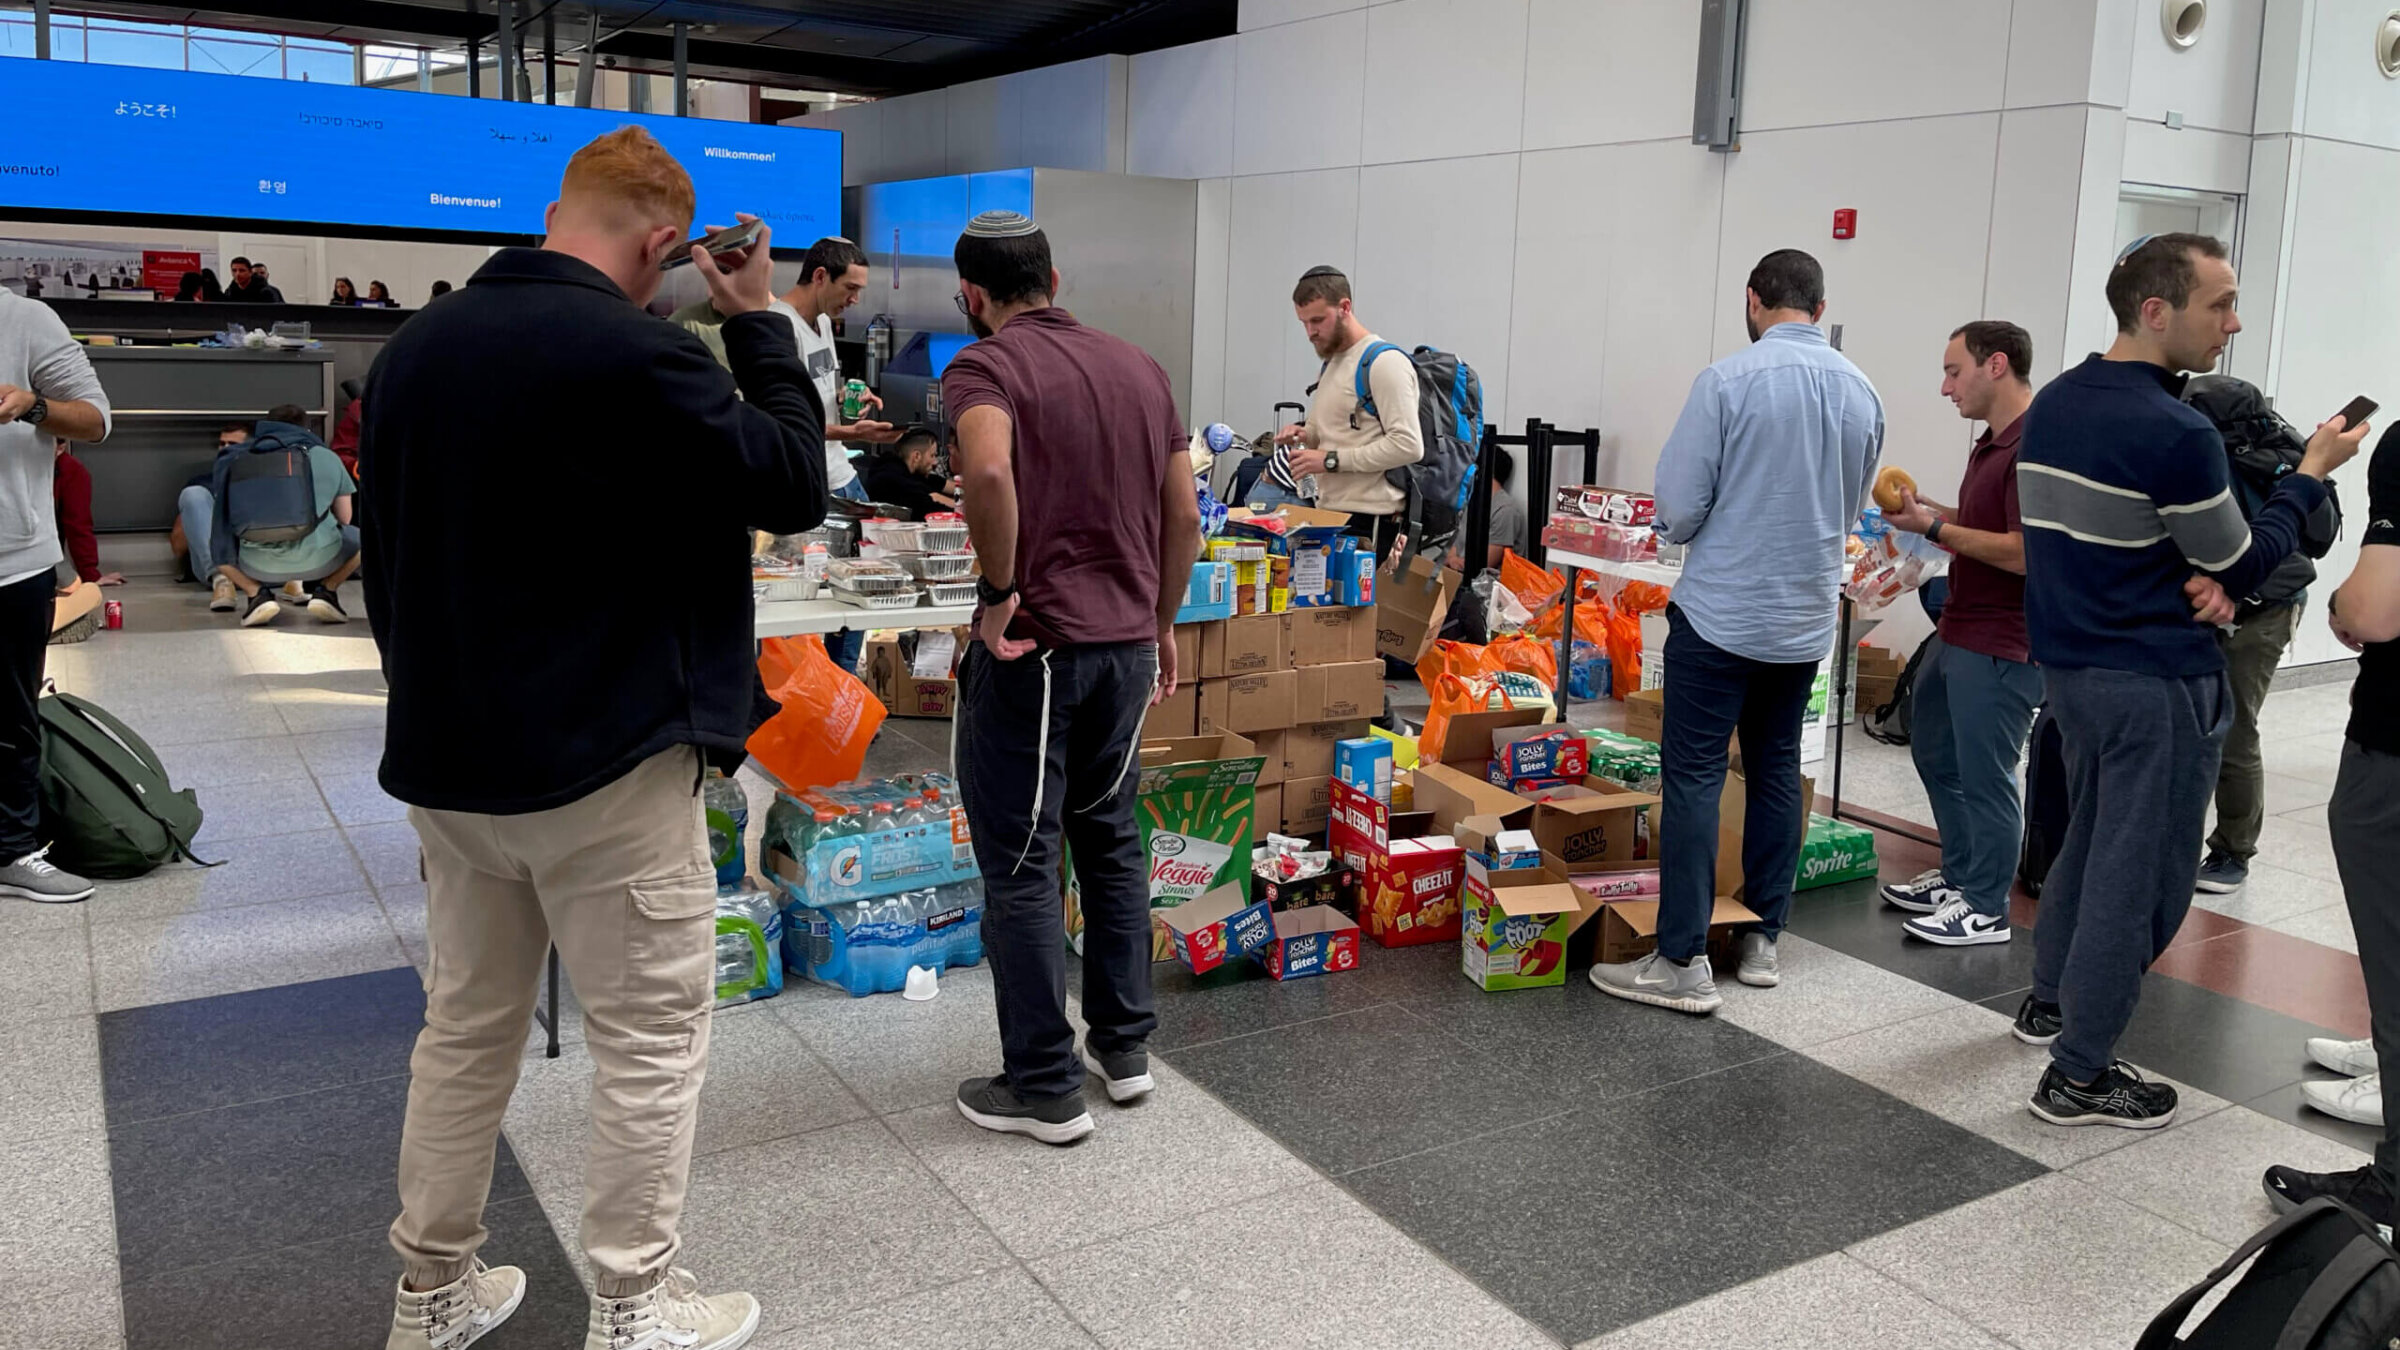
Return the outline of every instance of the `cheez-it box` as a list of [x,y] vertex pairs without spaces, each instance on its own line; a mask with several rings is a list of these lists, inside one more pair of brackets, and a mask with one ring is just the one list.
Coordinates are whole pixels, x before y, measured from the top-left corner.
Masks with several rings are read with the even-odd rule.
[[1460,888],[1463,880],[1464,852],[1450,836],[1395,840],[1390,838],[1391,807],[1337,779],[1331,782],[1332,804],[1328,833],[1333,852],[1358,871],[1360,881],[1359,920],[1366,934],[1385,946],[1403,946],[1458,939],[1460,932]]

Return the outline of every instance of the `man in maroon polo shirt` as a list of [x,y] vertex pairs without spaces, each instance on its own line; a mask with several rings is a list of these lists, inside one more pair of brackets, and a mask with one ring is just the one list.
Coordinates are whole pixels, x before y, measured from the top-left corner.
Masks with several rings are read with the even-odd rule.
[[[1026,216],[1001,210],[976,216],[955,246],[960,306],[979,339],[954,357],[943,378],[944,403],[955,423],[963,508],[981,568],[981,607],[961,672],[953,747],[985,891],[983,930],[995,988],[1004,1072],[960,1085],[960,1113],[981,1127],[1065,1145],[1096,1128],[1082,1098],[1087,1066],[1120,1104],[1152,1090],[1145,1043],[1156,1023],[1151,997],[1148,874],[1134,813],[1138,744],[1146,709],[1178,683],[1172,627],[1199,544],[1199,512],[1186,436],[1163,368],[1133,344],[1084,326],[1052,302],[1059,285],[1047,238]],[[1079,1063],[1065,1006],[1061,839],[1071,847],[1085,921],[1082,1005],[1089,1028]]]
[[2016,773],[2043,683],[2031,660],[2024,608],[2024,548],[2015,469],[2022,419],[2034,396],[2027,377],[2032,343],[2024,328],[2003,321],[1977,321],[1954,331],[1945,351],[1943,392],[1966,418],[1987,424],[1972,449],[1955,509],[1904,494],[1904,509],[1884,517],[1894,527],[1921,535],[1956,554],[1938,630],[1940,645],[1919,667],[1913,691],[1912,756],[1928,793],[1942,840],[1942,867],[1882,889],[1887,903],[1913,913],[1903,927],[1912,938],[1952,946],[2006,943],[2010,937],[2008,902],[2022,837],[2021,795]]

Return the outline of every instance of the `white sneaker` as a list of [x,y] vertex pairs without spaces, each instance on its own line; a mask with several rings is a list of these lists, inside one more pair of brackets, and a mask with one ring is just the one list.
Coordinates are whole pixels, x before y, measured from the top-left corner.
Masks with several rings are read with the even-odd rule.
[[2305,1104],[2323,1113],[2345,1121],[2378,1127],[2384,1125],[2384,1113],[2379,1074],[2369,1074],[2344,1080],[2306,1080],[2300,1085]]
[[212,579],[209,609],[216,612],[230,612],[235,608],[237,592],[231,580],[220,573]]
[[2329,1070],[2352,1078],[2378,1072],[2378,1060],[2372,1039],[2346,1041],[2329,1038],[2311,1038],[2305,1043],[2310,1060]]
[[1742,935],[1736,977],[1741,983],[1755,987],[1770,988],[1779,985],[1780,979],[1776,940],[1756,931]]
[[757,1300],[745,1292],[704,1297],[690,1271],[674,1268],[649,1292],[622,1300],[593,1296],[584,1350],[735,1350],[751,1341],[761,1318]]
[[1713,972],[1705,953],[1680,966],[1653,951],[1627,964],[1593,964],[1587,977],[1596,989],[1619,998],[1695,1015],[1712,1014],[1724,1002],[1713,981]]
[[1931,915],[1922,915],[1905,920],[1902,926],[1906,935],[1939,945],[1960,946],[2007,943],[2012,936],[2007,917],[1981,914],[1957,892],[1944,892],[1954,898]]
[[1906,882],[1888,883],[1879,888],[1885,902],[1895,907],[1915,913],[1933,913],[1958,893],[1947,881],[1939,867],[1922,872]]
[[523,1271],[514,1267],[488,1268],[478,1259],[466,1276],[436,1289],[417,1293],[402,1286],[397,1289],[393,1322],[385,1350],[463,1350],[507,1320],[521,1303],[527,1285]]

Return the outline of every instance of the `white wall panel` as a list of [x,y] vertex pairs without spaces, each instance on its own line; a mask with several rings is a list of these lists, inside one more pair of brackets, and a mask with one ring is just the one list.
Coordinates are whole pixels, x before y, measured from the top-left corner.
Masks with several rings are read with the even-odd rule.
[[1604,425],[1603,379],[1616,351],[1604,338],[1611,309],[1610,283],[1620,213],[1611,206],[1622,194],[1623,147],[1585,147],[1522,154],[1515,211],[1517,231],[1513,270],[1509,362],[1515,406],[1507,410],[1487,405],[1487,419],[1513,435],[1527,417],[1539,417],[1570,428]]
[[2387,0],[2316,0],[2308,52],[2305,134],[2388,148],[2400,148],[2400,82],[2383,77],[2373,58],[2373,38],[2379,23],[2396,7]]
[[1700,34],[1700,0],[1532,0],[1529,13],[1522,144],[1529,149],[1687,137],[1691,130]]
[[983,170],[1033,165],[1111,173],[1125,171],[1126,56],[1106,55],[1003,76],[1002,117],[1006,124],[1003,162],[975,166]]
[[886,176],[881,173],[881,128],[885,101],[848,105],[821,113],[786,120],[783,124],[837,130],[843,135],[843,181],[845,187],[884,180]]
[[[2400,295],[2400,252],[2389,247],[2386,223],[2400,213],[2400,152],[2312,139],[2301,158],[2282,327],[2280,377],[2274,392],[2284,416],[2303,428],[2330,414],[2356,393],[2370,392],[2390,407],[2400,402],[2400,323],[2389,304],[2360,298]],[[2355,561],[2359,526],[2364,518],[2364,457],[2338,477],[2348,491],[2344,503],[2351,527],[2318,569],[2328,579],[2345,578]],[[2326,632],[2318,603],[2302,626],[2292,649],[2295,663],[2349,657]]]
[[2068,261],[2073,256],[2081,190],[2086,114],[2080,106],[2011,111],[2003,115],[1983,304],[1978,317],[2004,319],[2026,328],[2034,343],[2033,380],[2043,382],[2062,369],[2071,281]]
[[951,86],[945,90],[945,135],[943,172],[951,174],[981,172],[1000,167],[1013,156],[1016,146],[1017,118],[1013,106],[1003,118],[1003,79],[993,78]]
[[1239,35],[1235,119],[1235,172],[1242,175],[1297,171],[1355,165],[1359,162],[1367,19],[1364,11],[1354,11]]
[[2009,31],[2009,58],[2006,71],[2005,102],[2008,108],[2040,107],[2091,101],[2095,61],[2102,53],[2096,49],[2103,6],[2102,0],[2014,0]]
[[[1991,207],[2000,116],[1985,114],[1756,134],[1727,168],[1717,349],[1720,355],[1747,341],[1738,300],[1752,265],[1768,251],[1799,247],[1819,257],[1827,275],[1827,323],[1846,326],[1845,351],[1876,386],[1886,405],[1888,431],[1885,458],[1928,482],[1956,482],[1969,440],[1953,406],[1939,395],[1940,356],[1950,330],[1983,311],[1985,243]],[[1828,239],[1833,209],[1852,206],[1860,211],[1859,238],[1841,243]]]
[[2212,131],[2191,127],[2175,131],[2155,122],[2134,120],[2128,117],[2121,178],[2129,182],[2240,194],[2247,191],[2252,138],[2247,135]]
[[1504,153],[1517,150],[1523,118],[1528,0],[1398,0],[1368,9],[1361,162],[1370,164]]
[[2124,115],[2110,108],[2088,108],[2085,114],[2085,133],[2073,258],[2070,265],[2068,327],[2061,353],[2061,367],[2078,363],[2089,353],[2107,348],[2115,335],[2115,323],[2105,299],[2105,283],[2116,253],[2116,228],[2126,125]]
[[1370,0],[1239,0],[1237,30],[1242,32],[1314,18],[1341,12],[1364,9]]
[[[1319,365],[1293,313],[1289,295],[1300,274],[1313,265],[1327,264],[1355,273],[1359,215],[1359,172],[1358,168],[1236,178],[1232,182],[1222,417],[1249,435],[1266,426],[1274,402],[1302,398],[1302,390],[1313,380]],[[1371,321],[1375,313],[1369,298],[1360,300]],[[1421,271],[1411,284],[1426,284]]]
[[950,172],[947,153],[948,125],[947,90],[935,90],[882,101],[881,141],[877,176],[869,181],[891,181],[937,176]]
[[1360,170],[1356,266],[1350,271],[1360,318],[1385,338],[1406,348],[1423,344],[1454,352],[1474,367],[1481,381],[1487,420],[1509,408],[1509,286],[1517,233],[1518,156],[1512,154],[1366,167]]
[[1238,38],[1227,37],[1135,56],[1130,61],[1127,172],[1141,175],[1187,178],[1227,177],[1232,174]]
[[2210,0],[2207,22],[2193,46],[2179,49],[2165,38],[2158,4],[2138,5],[2130,18],[2133,25],[2128,116],[2158,122],[2170,111],[2183,113],[2187,126],[2248,134],[2252,126],[2259,79],[2260,46],[2266,0]]
[[1745,59],[1744,133],[1846,122],[1920,117],[2000,107],[2009,55],[2010,6],[1983,0],[1752,0]]
[[[1197,212],[1195,236],[1193,329],[1191,393],[1184,417],[1194,426],[1224,419],[1240,429],[1249,424],[1229,414],[1224,401],[1228,287],[1232,221],[1233,183],[1229,177],[1205,178],[1196,183]],[[1254,434],[1261,427],[1250,427],[1246,434]]]
[[[1609,482],[1638,487],[1652,483],[1657,455],[1682,406],[1693,378],[1711,360],[1716,314],[1737,300],[1717,285],[1717,251],[1726,171],[1733,157],[1709,153],[1702,147],[1669,142],[1623,147],[1613,151],[1613,245],[1606,261],[1610,277],[1599,427],[1604,431],[1602,474]],[[1530,390],[1519,402],[1536,401]]]

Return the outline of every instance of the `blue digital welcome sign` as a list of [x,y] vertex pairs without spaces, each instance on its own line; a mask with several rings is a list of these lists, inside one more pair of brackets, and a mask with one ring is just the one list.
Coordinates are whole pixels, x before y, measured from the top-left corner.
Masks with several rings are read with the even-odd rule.
[[628,122],[643,126],[683,163],[698,192],[698,223],[732,224],[736,210],[764,218],[786,248],[840,232],[841,141],[837,132],[143,68],[0,57],[0,103],[8,130],[0,139],[0,211],[86,217],[95,215],[359,228],[384,233],[510,238],[539,235],[567,160],[581,145]]

